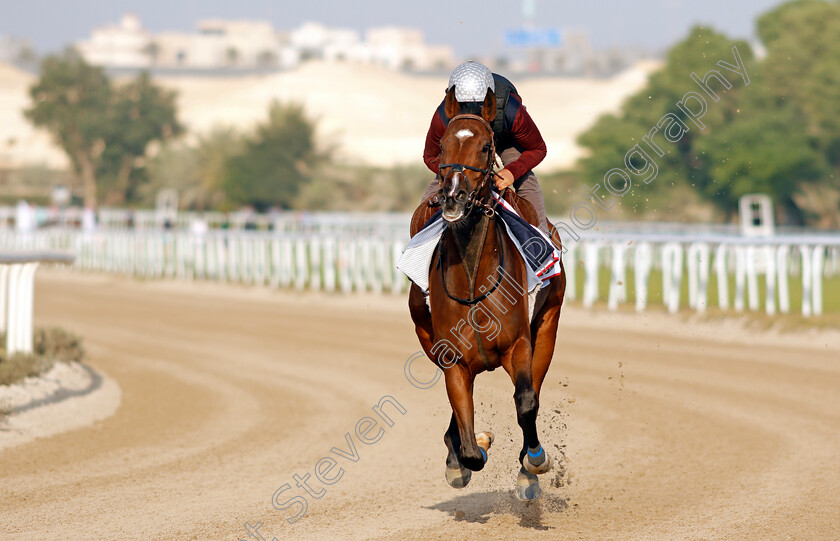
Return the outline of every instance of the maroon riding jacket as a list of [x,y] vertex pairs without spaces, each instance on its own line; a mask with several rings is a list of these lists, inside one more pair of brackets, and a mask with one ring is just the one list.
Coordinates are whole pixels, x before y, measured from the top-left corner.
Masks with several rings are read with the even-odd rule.
[[[515,147],[521,152],[521,156],[505,167],[513,174],[514,179],[519,179],[540,163],[545,157],[547,152],[546,145],[536,125],[528,113],[519,96],[512,91],[503,115],[505,120],[503,131],[495,134],[496,138],[497,154],[510,147]],[[434,114],[427,134],[423,159],[428,168],[435,174],[439,173],[440,154],[441,150],[440,140],[448,124],[449,120],[445,112],[445,99]]]

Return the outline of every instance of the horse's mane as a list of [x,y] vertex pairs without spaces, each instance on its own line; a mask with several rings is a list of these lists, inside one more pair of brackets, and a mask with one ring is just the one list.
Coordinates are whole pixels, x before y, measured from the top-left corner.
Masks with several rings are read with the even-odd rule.
[[482,111],[482,103],[478,102],[465,102],[460,104],[460,114],[471,114],[480,116]]

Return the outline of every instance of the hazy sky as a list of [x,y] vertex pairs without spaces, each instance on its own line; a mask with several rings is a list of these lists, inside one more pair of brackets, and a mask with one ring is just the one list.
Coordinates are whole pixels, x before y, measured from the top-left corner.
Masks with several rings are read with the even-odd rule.
[[[117,21],[124,12],[137,13],[146,27],[152,31],[193,29],[197,20],[204,18],[270,19],[278,29],[288,29],[310,20],[361,30],[371,26],[392,25],[419,27],[425,31],[429,42],[451,44],[459,56],[493,53],[501,48],[504,29],[519,27],[522,21],[521,0],[506,2],[495,0],[480,2],[445,0],[384,1],[380,0],[249,0],[70,0],[0,0],[0,33],[29,38],[39,52],[53,51],[89,35],[91,27]],[[611,0],[598,1],[536,0],[536,20],[539,27],[587,29],[595,47],[622,45],[640,45],[650,48],[662,48],[681,38],[693,23],[707,23],[733,37],[752,37],[756,16],[781,2],[777,0],[648,0],[641,1]]]

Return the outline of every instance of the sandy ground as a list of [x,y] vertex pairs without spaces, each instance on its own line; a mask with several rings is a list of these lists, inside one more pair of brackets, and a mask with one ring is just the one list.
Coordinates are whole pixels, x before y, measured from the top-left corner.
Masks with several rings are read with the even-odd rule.
[[88,426],[113,415],[120,405],[121,395],[119,387],[115,381],[94,371],[89,367],[76,363],[66,363],[58,362],[47,372],[37,377],[31,377],[10,386],[0,386],[0,410],[7,415],[0,416],[0,451],[37,439]]
[[[117,381],[124,397],[116,415],[88,427],[0,451],[0,539],[252,539],[242,525],[262,523],[259,533],[267,539],[836,539],[840,524],[840,342],[837,334],[815,333],[787,336],[747,333],[731,322],[698,324],[662,315],[598,314],[570,308],[562,316],[558,352],[543,391],[540,425],[544,444],[556,460],[556,471],[541,477],[545,493],[539,502],[523,505],[512,498],[520,436],[515,420],[511,384],[502,370],[483,375],[477,382],[477,427],[497,433],[487,467],[459,492],[445,485],[443,432],[450,416],[442,384],[422,391],[407,382],[402,366],[418,348],[403,298],[308,295],[232,286],[154,282],[44,271],[37,277],[37,323],[62,325],[85,336],[92,366]],[[344,438],[384,395],[394,396],[407,412],[383,408],[393,423],[378,442],[368,446],[350,434],[355,453]],[[271,496],[294,475],[306,476],[318,499],[307,495],[308,513],[293,525],[284,521],[299,509],[274,510]],[[336,457],[344,476],[328,487],[314,479],[315,463],[335,447],[357,456],[356,461]],[[431,376],[431,364],[416,363],[417,378]],[[296,487],[279,495],[278,503],[305,492]]]

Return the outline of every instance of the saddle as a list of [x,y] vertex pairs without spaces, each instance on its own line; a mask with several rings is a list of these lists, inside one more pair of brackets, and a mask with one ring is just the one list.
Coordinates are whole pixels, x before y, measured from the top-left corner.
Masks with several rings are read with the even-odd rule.
[[[512,190],[505,190],[504,197],[505,201],[513,207],[522,218],[535,227],[539,227],[538,215],[532,204],[522,197],[518,195]],[[437,211],[439,207],[435,206],[430,206],[430,202],[437,196],[434,194],[422,202],[414,212],[411,220],[410,229],[410,236],[413,237],[416,233],[420,231],[427,222]],[[562,249],[561,240],[556,229],[548,220],[549,230],[552,233],[551,240],[558,249]]]

